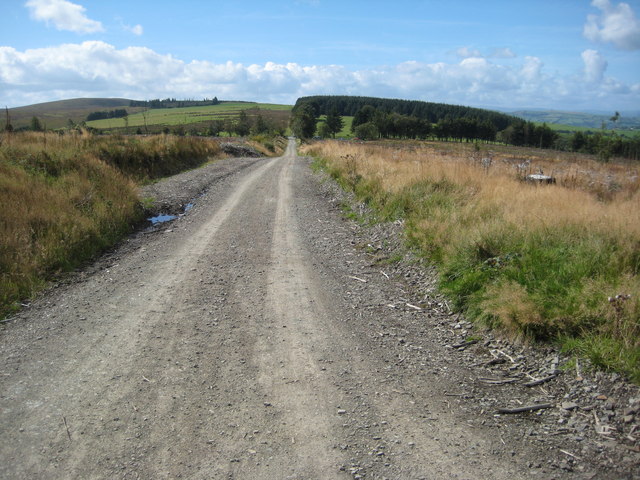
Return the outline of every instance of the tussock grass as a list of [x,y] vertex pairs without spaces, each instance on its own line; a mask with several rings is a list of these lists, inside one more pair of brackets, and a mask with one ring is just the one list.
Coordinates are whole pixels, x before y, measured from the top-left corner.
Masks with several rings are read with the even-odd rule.
[[15,133],[1,135],[0,143],[0,316],[5,315],[43,286],[52,275],[73,268],[116,242],[142,219],[143,213],[136,191],[136,183],[196,166],[220,151],[215,142],[164,136],[137,138],[118,137],[97,137],[84,133],[62,136],[51,133]]
[[[587,158],[538,156],[531,151],[493,152],[491,164],[480,162],[472,149],[443,152],[438,145],[413,145],[408,148],[346,144],[342,142],[324,142],[306,147],[308,152],[322,159],[333,176],[376,209],[381,219],[405,218],[407,227],[407,238],[415,248],[440,266],[442,288],[451,295],[457,307],[475,319],[503,329],[513,337],[543,340],[562,339],[566,348],[592,358],[598,365],[626,373],[636,381],[640,381],[640,187],[637,167],[626,164],[598,164]],[[522,171],[513,167],[513,153],[529,158],[529,163],[557,177],[557,185],[532,185],[522,181]]]

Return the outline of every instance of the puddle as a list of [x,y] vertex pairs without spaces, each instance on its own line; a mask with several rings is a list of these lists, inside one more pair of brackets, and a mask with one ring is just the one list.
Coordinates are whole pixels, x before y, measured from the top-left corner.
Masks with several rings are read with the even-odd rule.
[[177,215],[169,214],[162,214],[155,216],[146,218],[150,225],[150,231],[152,231],[154,226],[155,227],[160,224],[174,220],[184,215],[188,212],[194,207],[194,203],[190,202],[183,207],[183,212]]
[[175,219],[178,218],[176,215],[159,215],[157,216],[148,218],[147,220],[153,224],[151,225],[155,225],[161,223],[167,222]]

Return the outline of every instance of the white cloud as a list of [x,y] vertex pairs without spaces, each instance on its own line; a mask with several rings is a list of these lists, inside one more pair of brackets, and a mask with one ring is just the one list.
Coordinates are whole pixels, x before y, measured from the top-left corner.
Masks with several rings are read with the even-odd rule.
[[44,21],[48,24],[51,23],[59,30],[66,30],[81,33],[91,33],[105,31],[100,22],[89,19],[85,14],[85,8],[80,5],[72,3],[66,0],[28,0],[25,5],[30,9],[32,18],[40,21]]
[[480,51],[476,49],[474,49],[467,47],[461,47],[456,50],[456,54],[461,58],[465,58],[482,57],[482,55]]
[[527,56],[520,72],[523,81],[529,84],[534,83],[538,83],[542,80],[541,76],[541,72],[543,65],[542,61],[537,57]]
[[464,46],[466,47],[461,47],[456,50],[455,53],[458,57],[463,59],[470,58],[484,58],[507,59],[515,58],[518,56],[509,48],[493,48],[488,55],[484,55],[480,50],[468,47]]
[[124,25],[123,28],[128,31],[138,36],[141,36],[144,32],[144,31],[143,27],[139,24],[138,24],[134,26]]
[[597,51],[587,50],[582,55],[585,67],[585,77],[562,77],[545,74],[543,61],[536,57],[525,57],[508,65],[497,64],[486,58],[468,57],[457,63],[427,63],[408,61],[395,65],[356,70],[336,65],[311,65],[267,63],[247,65],[231,62],[219,64],[200,60],[185,62],[170,55],[162,55],[142,46],[119,49],[102,41],[87,41],[83,43],[21,51],[8,47],[0,47],[0,105],[16,106],[64,98],[83,97],[122,97],[140,99],[173,97],[182,98],[214,97],[230,100],[253,100],[292,104],[299,96],[319,94],[339,94],[392,97],[477,106],[481,105],[515,107],[535,106],[560,108],[599,107],[611,109],[613,104],[640,109],[637,85],[626,85],[604,76],[606,61]]
[[584,26],[583,33],[586,38],[595,42],[612,43],[617,47],[624,50],[636,50],[640,49],[640,22],[629,4],[623,2],[613,6],[609,0],[593,0],[591,4],[602,12],[598,15],[592,14],[588,15],[586,24]]
[[585,79],[589,82],[600,83],[604,80],[604,73],[608,65],[605,59],[598,51],[589,49],[582,52],[581,56],[584,64]]
[[517,55],[509,48],[494,48],[491,53],[490,56],[492,58],[501,58],[503,59],[516,58]]

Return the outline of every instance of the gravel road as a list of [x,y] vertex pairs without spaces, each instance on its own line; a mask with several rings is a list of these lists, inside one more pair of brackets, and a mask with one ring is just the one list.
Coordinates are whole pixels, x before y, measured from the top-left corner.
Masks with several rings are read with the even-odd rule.
[[[201,193],[187,214],[168,224],[132,236],[123,245],[47,293],[5,324],[0,336],[0,478],[285,479],[374,478],[415,479],[632,478],[633,470],[584,463],[579,469],[565,453],[581,458],[578,442],[553,436],[548,442],[529,441],[527,435],[548,413],[528,413],[525,421],[512,421],[479,404],[467,386],[471,370],[460,359],[460,351],[443,346],[442,321],[451,322],[449,312],[415,306],[418,301],[407,296],[406,282],[371,258],[376,254],[356,241],[356,226],[341,218],[338,203],[330,201],[330,188],[309,169],[309,160],[297,157],[291,140],[285,156],[274,159],[227,159],[148,188],[147,196],[161,195],[168,185],[174,192],[173,205],[185,204]],[[483,399],[497,395],[502,386],[491,385]],[[571,460],[570,468],[559,459]]]

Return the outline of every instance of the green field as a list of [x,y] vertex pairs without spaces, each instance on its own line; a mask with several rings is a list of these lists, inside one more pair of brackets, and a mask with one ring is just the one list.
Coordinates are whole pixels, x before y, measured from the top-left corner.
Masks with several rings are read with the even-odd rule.
[[253,113],[260,110],[271,112],[282,112],[286,114],[291,111],[292,106],[288,105],[247,102],[222,102],[218,105],[177,108],[151,109],[128,116],[126,121],[122,118],[105,119],[87,122],[87,126],[98,129],[107,129],[131,127],[140,127],[158,125],[172,126],[193,124],[236,117],[243,110],[249,110]]
[[580,112],[572,112],[549,110],[523,110],[509,112],[513,115],[532,122],[546,123],[551,126],[553,124],[578,127],[586,127],[587,129],[596,130],[601,129],[603,121],[607,129],[636,130],[640,128],[640,117],[623,113],[614,123],[611,119],[613,111],[609,115]]
[[[344,116],[342,117],[344,124],[342,130],[336,134],[336,138],[352,138],[353,134],[351,131],[351,127],[353,119],[353,116]],[[318,130],[320,123],[326,119],[326,115],[321,115],[316,125],[316,132]]]
[[[563,134],[572,134],[578,132],[592,134],[603,130],[599,128],[587,127],[562,124],[547,124],[548,127],[557,132]],[[633,138],[640,135],[640,129],[608,129],[603,132],[609,134],[613,132],[618,135],[628,138]],[[542,123],[534,122],[538,125],[542,125]]]

